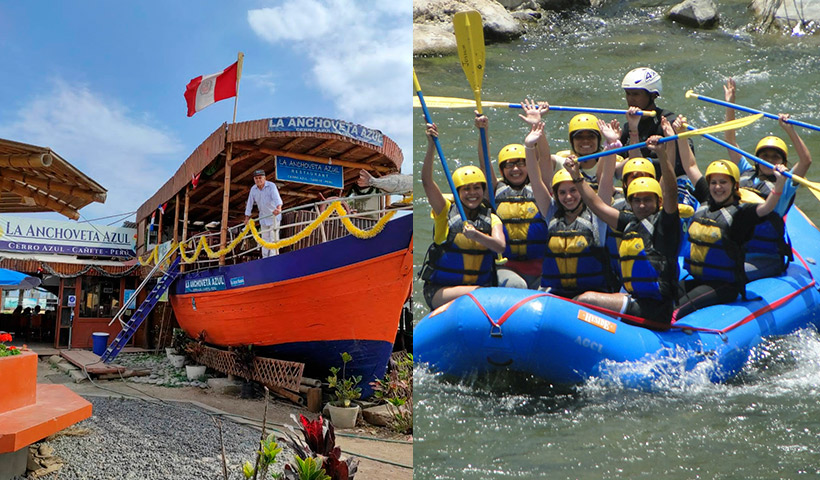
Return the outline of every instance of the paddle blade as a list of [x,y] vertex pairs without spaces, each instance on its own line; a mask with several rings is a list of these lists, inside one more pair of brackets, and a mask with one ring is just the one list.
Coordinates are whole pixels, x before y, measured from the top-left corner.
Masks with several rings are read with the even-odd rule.
[[733,130],[747,126],[753,123],[763,117],[762,113],[756,115],[752,115],[727,122],[725,122],[711,126],[684,132],[678,135],[678,138],[686,138],[691,136],[709,134],[721,132],[728,130]]
[[815,197],[820,201],[820,184],[816,183],[817,182],[812,182],[799,176],[793,175],[792,177],[792,181],[808,188]]
[[[474,100],[451,97],[425,96],[425,102],[429,108],[475,108],[476,105]],[[494,107],[513,108],[510,103],[504,102],[482,102],[482,105],[486,107]],[[414,107],[418,108],[421,106],[417,97],[414,97]]]
[[485,51],[482,19],[478,11],[457,12],[453,19],[459,57],[463,69],[474,92],[480,92],[484,73]]

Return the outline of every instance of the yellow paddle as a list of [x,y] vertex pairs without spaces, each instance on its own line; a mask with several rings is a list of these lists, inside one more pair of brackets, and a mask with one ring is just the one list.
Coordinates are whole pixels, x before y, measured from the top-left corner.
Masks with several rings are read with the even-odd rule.
[[[751,124],[763,117],[761,113],[718,124],[711,126],[684,132],[679,134],[661,138],[658,143],[664,143],[678,139],[687,138],[693,136],[709,134],[741,128]],[[627,145],[622,147],[592,154],[578,158],[577,161],[581,162],[605,156],[621,153],[638,148],[642,148],[646,146],[647,142]]]
[[[478,114],[482,114],[481,89],[484,73],[485,51],[482,20],[480,14],[476,11],[455,13],[453,20],[458,52],[461,65],[475,96],[475,103]],[[483,153],[484,169],[487,176],[494,174],[490,163],[486,130],[481,127],[480,132]],[[488,195],[493,211],[496,211],[495,192],[491,191],[492,183],[487,181]],[[505,264],[508,260],[499,253],[496,262],[497,266]]]
[[[426,104],[428,108],[473,108],[476,101],[467,99],[451,97],[425,96]],[[584,112],[589,113],[616,114],[614,115],[625,114],[628,111],[621,109],[613,109],[586,107],[562,106],[550,105],[550,111]],[[522,109],[521,103],[494,102],[486,101],[482,101],[482,107],[513,108]],[[654,111],[638,111],[639,115],[654,117],[657,113]],[[413,105],[416,109],[422,106],[415,97]]]
[[[736,147],[709,134],[704,134],[704,137],[715,143],[725,147],[753,161],[770,168],[774,168],[772,164],[758,157]],[[792,179],[792,181],[798,183],[807,187],[816,198],[820,201],[820,183],[812,182],[802,177],[795,175],[787,171],[782,173],[786,176]],[[686,128],[693,129],[694,127],[686,125]]]

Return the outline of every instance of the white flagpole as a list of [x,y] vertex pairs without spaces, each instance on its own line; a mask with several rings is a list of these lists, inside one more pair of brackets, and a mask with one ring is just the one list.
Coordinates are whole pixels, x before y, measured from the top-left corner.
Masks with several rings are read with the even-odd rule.
[[235,123],[236,119],[237,106],[238,102],[239,87],[242,71],[244,56],[243,52],[238,52],[237,72],[236,85],[236,92],[234,109],[233,116],[233,123]]

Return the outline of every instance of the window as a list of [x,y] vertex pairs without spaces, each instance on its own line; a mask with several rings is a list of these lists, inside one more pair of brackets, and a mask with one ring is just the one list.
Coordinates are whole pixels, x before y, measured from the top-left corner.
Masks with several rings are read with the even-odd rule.
[[86,276],[82,280],[82,293],[78,300],[80,303],[80,317],[88,318],[109,317],[113,317],[120,308],[120,278],[94,277]]

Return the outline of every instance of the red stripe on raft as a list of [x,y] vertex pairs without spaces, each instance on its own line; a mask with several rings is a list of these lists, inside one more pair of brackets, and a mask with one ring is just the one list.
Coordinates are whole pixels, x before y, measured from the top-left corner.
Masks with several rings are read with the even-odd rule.
[[713,329],[707,329],[695,327],[690,327],[683,325],[675,327],[710,333],[724,334],[768,312],[772,311],[808,289],[816,285],[816,282],[804,259],[796,250],[792,249],[793,254],[800,260],[812,280],[810,283],[786,296],[753,312],[739,321],[721,330]]
[[746,323],[760,316],[777,308],[803,292],[807,289],[815,285],[815,281],[813,279],[812,282],[784,297],[772,303],[765,306],[750,314],[743,319],[723,329],[715,332],[720,333],[725,333]]

